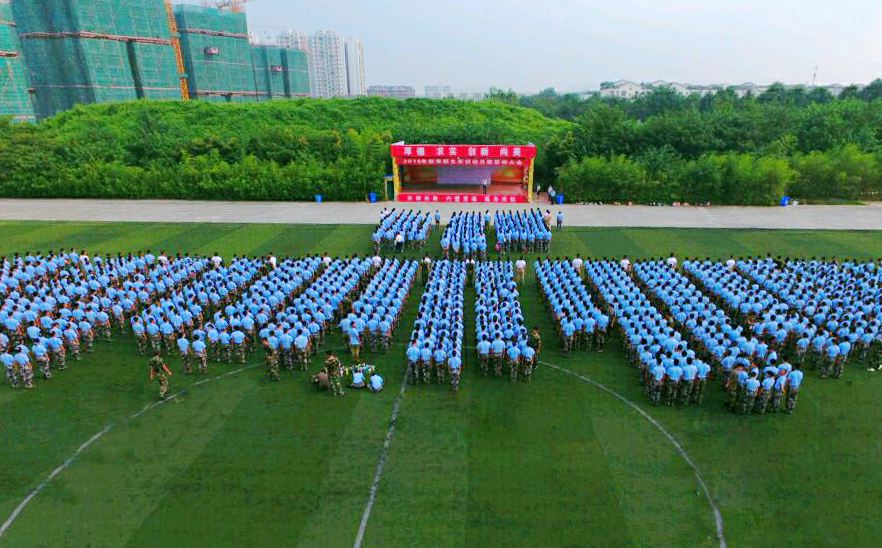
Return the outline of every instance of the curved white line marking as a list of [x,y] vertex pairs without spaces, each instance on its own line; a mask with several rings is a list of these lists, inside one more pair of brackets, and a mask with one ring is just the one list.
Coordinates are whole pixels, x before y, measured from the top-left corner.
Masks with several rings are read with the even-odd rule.
[[695,477],[701,488],[714,515],[717,536],[720,548],[726,548],[727,544],[724,534],[722,514],[711,494],[697,466],[682,446],[666,428],[636,404],[610,388],[588,377],[551,363],[540,361],[539,363],[575,377],[603,391],[616,398],[636,411],[658,429],[676,449],[681,456],[692,469]]
[[368,523],[374,504],[376,500],[379,487],[388,456],[388,452],[393,439],[401,402],[408,384],[407,374],[406,373],[401,389],[394,403],[390,420],[383,446],[377,465],[371,488],[369,497],[364,510],[356,538],[354,542],[354,548],[361,548]]
[[[25,508],[55,477],[72,464],[78,456],[116,425],[111,423],[86,441],[72,455],[56,468],[23,499],[0,527],[0,538],[2,538]],[[258,366],[259,365],[249,365],[218,376],[205,379],[196,382],[165,399],[147,405],[140,411],[129,417],[126,422],[136,419],[146,413],[186,393],[190,388],[204,383],[213,382]]]

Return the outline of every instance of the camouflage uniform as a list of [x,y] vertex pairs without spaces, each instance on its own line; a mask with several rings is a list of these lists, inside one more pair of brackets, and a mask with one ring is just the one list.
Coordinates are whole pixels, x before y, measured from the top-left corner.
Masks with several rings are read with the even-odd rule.
[[697,378],[692,393],[690,402],[694,405],[701,405],[703,399],[704,391],[706,383],[706,379]]
[[161,337],[158,333],[150,336],[150,340],[151,350],[154,352],[162,352],[162,341]]
[[183,370],[184,374],[188,375],[192,374],[192,369],[190,352],[189,350],[185,352],[180,352],[180,354],[183,366]]
[[446,375],[448,367],[445,361],[441,363],[436,363],[435,366],[436,379],[439,384],[444,384],[446,381]]
[[23,386],[29,389],[34,387],[33,378],[34,380],[33,369],[32,364],[28,363],[27,364],[21,365],[19,369],[19,373],[21,377]]
[[654,406],[658,406],[661,402],[661,398],[664,385],[664,381],[653,381],[650,387],[650,398]]
[[98,332],[100,337],[105,341],[111,341],[111,325],[109,320],[106,322],[98,325]]
[[772,394],[772,390],[763,390],[762,393],[757,396],[753,409],[753,412],[761,415],[765,414],[770,402]]
[[85,352],[90,353],[93,351],[94,335],[91,329],[84,332],[81,336],[82,344]]
[[679,388],[680,382],[667,379],[665,383],[665,391],[664,398],[666,406],[672,406],[675,400]]
[[280,381],[278,355],[276,351],[268,346],[265,349],[265,358],[266,370],[270,380],[276,381]]
[[246,352],[245,343],[238,344],[232,343],[232,350],[235,363],[242,364],[246,364]]
[[786,413],[792,413],[795,407],[798,397],[798,389],[794,390],[789,387],[787,391],[786,402]]
[[156,355],[149,361],[150,372],[151,378],[156,380],[159,385],[159,399],[165,399],[166,397],[169,385],[168,377],[165,370],[166,367],[164,362],[160,356]]
[[19,377],[18,373],[14,365],[6,368],[6,378],[12,387],[13,388],[17,388],[19,385]]
[[207,355],[204,351],[200,353],[195,353],[195,358],[199,372],[203,374],[207,373],[208,362]]
[[53,350],[51,355],[54,362],[54,366],[59,370],[66,370],[66,352],[63,344],[56,349]]
[[43,356],[36,358],[38,364],[42,375],[44,379],[50,379],[52,376],[50,369],[51,364],[49,355],[47,354]]
[[682,406],[686,405],[689,401],[692,391],[693,386],[693,382],[682,379],[679,384],[677,395],[677,405]]
[[146,351],[148,341],[146,333],[143,332],[135,336],[138,348],[139,354],[143,355]]
[[754,406],[757,395],[756,393],[752,394],[744,390],[741,395],[740,400],[740,414],[749,414]]
[[336,356],[332,355],[325,360],[325,366],[328,371],[330,384],[332,391],[335,396],[345,396],[342,384],[343,369],[339,360]]

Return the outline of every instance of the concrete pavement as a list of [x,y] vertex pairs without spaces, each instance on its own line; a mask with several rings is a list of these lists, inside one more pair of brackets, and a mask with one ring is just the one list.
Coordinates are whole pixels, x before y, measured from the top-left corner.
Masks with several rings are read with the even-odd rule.
[[[528,209],[531,204],[453,204],[441,203],[428,205],[382,202],[377,204],[336,202],[315,203],[307,202],[248,202],[148,200],[0,199],[0,220],[153,222],[308,224],[376,224],[382,207],[401,207],[429,211],[440,210],[445,222],[454,211],[471,211]],[[572,205],[553,206],[546,204],[536,204],[531,206],[564,212],[566,226],[609,227],[753,228],[790,229],[882,230],[882,202],[864,205],[848,206],[733,207],[680,207]]]

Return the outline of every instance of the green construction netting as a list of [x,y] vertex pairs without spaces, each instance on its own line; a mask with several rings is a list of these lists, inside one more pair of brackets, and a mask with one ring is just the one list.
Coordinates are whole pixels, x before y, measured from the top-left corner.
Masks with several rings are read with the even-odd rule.
[[0,59],[0,116],[12,116],[15,120],[26,121],[35,121],[35,115],[28,89],[28,79],[20,48],[16,30],[13,24],[10,4],[0,2],[0,51],[2,55]]
[[261,99],[286,98],[309,95],[309,81],[307,60],[304,52],[298,50],[267,46],[253,46],[254,71],[258,90],[261,94]]
[[191,96],[202,100],[247,102],[260,100],[266,93],[257,89],[251,49],[247,36],[246,15],[189,5],[179,5],[174,8],[189,80]]
[[[25,58],[36,94],[35,106],[39,119],[82,103],[131,100],[140,97],[159,99],[181,99],[174,50],[170,44],[143,43],[135,40],[152,39],[167,41],[171,38],[164,0],[16,0],[12,4]],[[107,35],[103,37],[80,37],[36,36],[32,33],[79,33],[84,32]],[[106,36],[118,37],[122,39],[110,39]]]

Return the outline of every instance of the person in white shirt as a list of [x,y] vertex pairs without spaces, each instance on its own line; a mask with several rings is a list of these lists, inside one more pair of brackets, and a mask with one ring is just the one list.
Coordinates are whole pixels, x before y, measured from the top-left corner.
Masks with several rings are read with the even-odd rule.
[[627,257],[623,257],[621,261],[620,262],[620,266],[626,271],[630,271],[631,267],[631,263],[629,259]]
[[730,258],[726,263],[727,268],[731,271],[735,271],[736,261],[732,258]]
[[164,267],[167,266],[169,260],[167,256],[164,251],[160,251],[160,253],[158,257],[157,258],[157,262]]
[[277,259],[272,252],[270,252],[268,258],[268,263],[271,265],[272,269],[275,269],[277,265]]
[[370,383],[369,387],[371,392],[375,393],[379,392],[383,389],[384,385],[384,381],[382,377],[377,373],[375,371],[369,379]]
[[573,267],[579,275],[580,274],[581,274],[584,262],[580,255],[578,255],[573,259],[572,263]]
[[666,261],[667,265],[672,269],[676,269],[677,267],[678,261],[676,257],[675,257],[673,253],[672,252],[670,256]]
[[383,259],[379,255],[375,255],[372,259],[372,264],[375,269],[379,269],[382,265]]
[[400,253],[403,251],[404,245],[404,236],[399,232],[400,233],[396,233],[394,240],[395,246],[396,251]]
[[216,251],[214,255],[211,259],[212,264],[213,264],[215,269],[220,268],[223,262],[223,260]]
[[322,256],[322,261],[323,263],[326,267],[332,263],[332,258],[325,252]]
[[519,258],[515,264],[517,273],[520,283],[524,283],[525,279],[525,272],[527,264],[523,258]]
[[365,388],[365,382],[364,373],[360,371],[353,371],[353,381],[351,387],[354,388]]

